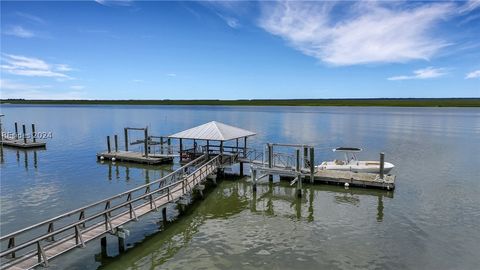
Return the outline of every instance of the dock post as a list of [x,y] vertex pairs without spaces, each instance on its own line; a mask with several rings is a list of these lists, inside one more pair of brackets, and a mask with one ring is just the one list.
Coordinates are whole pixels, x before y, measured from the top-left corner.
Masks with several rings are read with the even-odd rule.
[[252,170],[252,182],[253,184],[252,189],[254,193],[257,191],[256,175],[256,171],[253,167]]
[[160,150],[161,148],[160,153],[163,154],[163,138],[161,135],[160,140]]
[[194,139],[193,142],[193,151],[194,159],[196,156],[196,145],[197,147],[196,139]]
[[22,126],[23,136],[23,140],[25,144],[27,143],[26,128],[24,124]]
[[314,147],[311,147],[310,150],[310,182],[313,183],[314,183],[315,166],[314,149]]
[[247,156],[247,137],[245,137],[244,140],[243,156],[245,159]]
[[118,137],[115,133],[114,138],[115,152],[118,152]]
[[242,178],[244,175],[244,167],[243,169],[244,164],[245,163],[241,162],[239,163],[240,175]]
[[167,211],[166,207],[163,207],[162,210],[162,223],[164,227],[167,225]]
[[125,146],[125,151],[128,151],[128,129],[126,128],[124,128],[124,132]]
[[380,154],[380,179],[384,179],[384,154],[382,151]]
[[235,152],[238,153],[239,151],[238,152],[239,146],[239,140],[237,137],[236,142],[236,148]]
[[119,237],[118,238],[118,243],[119,249],[119,253],[121,253],[125,252],[125,238]]
[[171,148],[171,138],[168,138],[167,140],[167,144],[168,152],[169,154],[173,154],[173,152]]
[[305,169],[307,169],[308,153],[308,149],[305,145],[303,148],[303,156],[304,164],[303,164]]
[[32,123],[31,125],[32,127],[32,139],[35,144],[36,141],[36,135],[35,128],[35,124]]
[[296,152],[296,163],[297,181],[297,189],[296,194],[299,199],[302,195],[302,185],[301,181],[302,179],[301,175],[300,162],[300,149],[297,149]]
[[106,236],[105,236],[100,239],[101,249],[101,255],[102,257],[106,257],[108,256],[107,253],[107,240]]
[[[271,168],[273,167],[273,145],[269,143],[268,146],[268,167]],[[269,174],[269,181],[273,181],[273,175],[271,174]]]
[[[119,253],[124,253],[126,248],[125,241],[125,237],[123,237],[119,235],[117,238],[118,239],[118,243]],[[124,234],[124,232],[122,232],[120,233]]]
[[149,153],[148,148],[148,128],[145,128],[144,131],[144,145],[145,157],[149,158],[148,157],[148,151]]
[[210,157],[209,154],[209,140],[207,140],[206,149],[207,159],[208,161]]
[[183,159],[182,155],[183,149],[183,143],[181,137],[179,140],[179,145],[180,149],[179,153],[180,151],[180,155],[179,159],[180,157],[180,163]]
[[18,140],[18,126],[17,122],[14,123],[15,131],[15,139]]
[[109,154],[111,152],[110,137],[111,136],[107,136],[107,150]]

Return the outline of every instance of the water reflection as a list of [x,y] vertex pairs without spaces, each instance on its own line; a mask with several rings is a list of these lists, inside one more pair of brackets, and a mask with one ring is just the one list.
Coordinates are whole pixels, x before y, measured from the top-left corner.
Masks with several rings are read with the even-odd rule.
[[[160,267],[170,269],[181,269],[193,265],[197,268],[222,269],[226,261],[218,264],[222,257],[227,256],[231,259],[230,264],[238,266],[242,263],[229,255],[234,254],[240,259],[245,259],[252,266],[257,258],[263,254],[281,253],[285,261],[289,255],[285,251],[289,247],[295,250],[296,242],[291,240],[288,230],[283,233],[278,230],[259,233],[258,230],[263,227],[284,227],[289,224],[309,233],[313,233],[319,227],[329,225],[330,221],[324,219],[318,214],[325,206],[324,201],[318,198],[326,198],[335,205],[346,205],[357,208],[375,201],[377,205],[376,222],[381,222],[384,214],[383,199],[393,199],[393,193],[386,191],[352,189],[346,190],[340,187],[305,185],[303,190],[304,198],[296,198],[294,188],[290,187],[287,182],[267,183],[258,186],[256,193],[252,191],[251,184],[244,180],[236,181],[224,181],[209,191],[205,199],[194,204],[186,215],[169,225],[164,231],[151,235],[122,255],[106,258],[97,253],[97,258],[101,265],[98,269],[156,269]],[[317,246],[310,252],[318,252],[323,247]],[[283,247],[277,247],[276,242],[281,242]],[[251,235],[257,231],[256,236]]]
[[47,149],[45,148],[23,149],[19,149],[8,147],[4,147],[0,146],[0,163],[3,164],[8,161],[6,156],[13,154],[15,154],[15,159],[18,165],[22,164],[26,172],[27,170],[33,166],[34,169],[38,169],[38,152],[44,151]]
[[[127,183],[131,180],[131,170],[140,171],[141,173],[141,178],[144,179],[144,185],[152,181],[163,177],[174,170],[174,164],[169,164],[157,165],[155,166],[135,163],[123,162],[99,161],[96,163],[107,167],[107,177],[108,181],[125,179]],[[121,176],[123,173],[123,177]]]
[[[478,262],[480,236],[476,225],[480,223],[478,212],[480,185],[480,166],[476,166],[480,133],[480,110],[473,108],[398,108],[250,107],[166,106],[30,106],[4,105],[1,111],[8,115],[8,125],[28,119],[38,124],[38,130],[53,132],[53,138],[48,141],[48,151],[38,151],[36,159],[34,154],[13,150],[4,150],[1,166],[0,217],[2,232],[8,232],[113,195],[160,177],[173,168],[144,168],[131,165],[98,163],[94,154],[105,147],[104,137],[127,126],[151,126],[152,134],[170,134],[213,120],[227,123],[257,132],[248,145],[261,148],[266,142],[298,142],[316,145],[316,161],[335,159],[330,148],[343,145],[363,147],[362,159],[377,159],[380,151],[386,152],[386,159],[398,166],[395,170],[397,187],[393,201],[393,193],[331,186],[304,187],[302,199],[296,199],[292,190],[283,184],[263,185],[254,197],[249,183],[239,182],[240,187],[219,185],[220,194],[207,197],[184,223],[176,229],[183,219],[163,232],[152,237],[156,240],[131,251],[139,254],[142,248],[148,249],[143,255],[128,257],[125,265],[131,268],[192,268],[275,268],[281,269],[314,268],[415,268],[421,265],[425,268],[476,269]],[[55,262],[62,269],[90,269],[95,267],[93,259],[86,259],[94,247],[67,254]],[[154,220],[147,217],[136,223],[138,240],[157,229],[158,214]],[[39,186],[35,197],[23,199],[29,188]],[[184,245],[182,232],[194,228]],[[178,248],[174,251],[165,248],[168,241]],[[435,254],[435,260],[427,260],[431,254]],[[223,206],[222,199],[230,202]],[[169,207],[172,216],[176,211]]]

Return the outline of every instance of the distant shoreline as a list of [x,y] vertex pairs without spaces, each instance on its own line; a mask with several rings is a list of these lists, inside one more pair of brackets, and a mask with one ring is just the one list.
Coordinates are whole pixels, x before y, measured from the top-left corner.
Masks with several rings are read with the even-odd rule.
[[375,106],[398,107],[480,107],[480,98],[387,98],[377,98],[373,99],[256,99],[248,100],[244,99],[240,100],[37,100],[15,99],[1,99],[0,104],[32,104],[39,105],[43,104],[48,105],[199,105],[222,106]]

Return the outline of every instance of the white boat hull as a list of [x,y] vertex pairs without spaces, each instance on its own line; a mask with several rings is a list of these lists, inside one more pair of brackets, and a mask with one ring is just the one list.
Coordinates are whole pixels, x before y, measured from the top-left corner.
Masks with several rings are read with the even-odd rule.
[[[354,172],[373,173],[379,173],[380,167],[380,163],[377,161],[359,161],[353,160],[347,164],[343,161],[332,161],[324,162],[316,167],[320,170],[329,170],[350,171]],[[384,173],[389,173],[394,167],[393,163],[384,162]]]

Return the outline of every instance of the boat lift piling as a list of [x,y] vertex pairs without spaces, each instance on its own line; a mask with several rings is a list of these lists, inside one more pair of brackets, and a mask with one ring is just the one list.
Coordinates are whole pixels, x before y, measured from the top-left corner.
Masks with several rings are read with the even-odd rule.
[[15,133],[15,139],[18,139],[18,123],[16,122],[14,123]]
[[[297,183],[296,196],[299,198],[303,197],[302,196],[302,177],[300,167],[300,149],[296,149],[296,175]],[[306,149],[305,147],[304,149]],[[304,152],[305,154],[305,151]]]
[[384,179],[384,157],[385,155],[382,151],[380,154],[380,167],[379,174],[380,179]]
[[[102,160],[107,159],[128,162],[151,164],[159,164],[169,162],[173,162],[173,158],[176,156],[171,149],[171,144],[170,140],[167,140],[168,145],[168,149],[165,154],[163,147],[165,142],[162,136],[151,136],[148,132],[148,127],[143,128],[125,127],[124,132],[125,151],[120,151],[118,144],[118,134],[113,135],[114,143],[114,152],[112,149],[110,138],[112,136],[107,136],[107,150],[104,152],[97,153],[97,158],[102,161]],[[129,142],[129,130],[143,131],[143,139],[138,139],[133,142]],[[133,151],[129,151],[129,145],[136,145],[141,143],[143,146],[141,152]],[[154,149],[152,152],[152,145],[162,145],[160,150],[157,154]],[[160,138],[160,142],[153,140]]]

